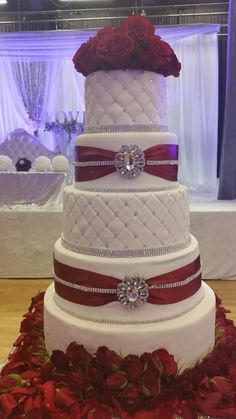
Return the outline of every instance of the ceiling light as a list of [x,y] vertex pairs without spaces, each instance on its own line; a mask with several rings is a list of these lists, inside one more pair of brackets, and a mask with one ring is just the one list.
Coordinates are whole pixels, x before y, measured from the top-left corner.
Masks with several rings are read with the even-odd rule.
[[0,0],[0,5],[5,4],[7,4],[7,0]]

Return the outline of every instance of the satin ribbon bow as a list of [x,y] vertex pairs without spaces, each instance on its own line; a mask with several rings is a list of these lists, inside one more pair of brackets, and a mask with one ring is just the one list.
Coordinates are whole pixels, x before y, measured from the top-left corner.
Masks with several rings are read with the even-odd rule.
[[[122,281],[116,278],[110,276],[104,275],[89,271],[76,268],[63,264],[54,258],[55,290],[58,295],[71,302],[88,306],[100,306],[118,300],[117,295],[117,290],[118,286]],[[194,261],[182,267],[168,273],[147,279],[146,282],[149,288],[149,294],[147,302],[153,304],[172,304],[183,300],[195,294],[201,286],[201,268],[200,257],[197,257]]]
[[[101,162],[114,162],[117,154],[118,153],[113,151],[99,148],[83,146],[75,146],[75,181],[81,182],[94,180],[110,174],[116,171],[116,168],[114,164],[106,165]],[[145,162],[144,171],[152,175],[157,176],[170,181],[177,181],[178,163],[178,145],[174,144],[159,144],[161,145],[156,145],[144,150]]]

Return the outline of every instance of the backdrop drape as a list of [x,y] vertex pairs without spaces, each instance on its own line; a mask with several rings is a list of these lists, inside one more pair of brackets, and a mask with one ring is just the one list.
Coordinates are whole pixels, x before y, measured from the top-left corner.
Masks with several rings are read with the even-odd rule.
[[[26,129],[32,133],[35,129],[35,124],[39,117],[42,127],[45,122],[55,119],[55,115],[61,112],[74,116],[79,112],[84,111],[84,78],[74,70],[71,59],[78,47],[90,37],[94,35],[96,31],[87,31],[75,32],[59,31],[57,32],[47,32],[4,34],[0,35],[0,139],[4,139],[5,135],[16,128],[21,127]],[[182,70],[179,80],[168,77],[168,101],[169,123],[170,129],[178,134],[180,145],[180,180],[196,191],[210,192],[215,191],[216,177],[217,149],[218,89],[218,64],[217,39],[218,25],[211,26],[161,27],[157,29],[157,33],[174,47],[176,53],[182,64]],[[43,133],[41,138],[45,145],[52,147],[50,133]],[[39,81],[37,85],[33,82],[37,79]],[[34,94],[36,99],[32,101]]]
[[227,200],[236,199],[236,120],[235,116],[236,102],[236,4],[235,0],[231,0],[229,3],[229,23],[228,36],[227,59],[226,88],[225,116],[224,121],[224,126],[220,167],[220,178],[218,199]]

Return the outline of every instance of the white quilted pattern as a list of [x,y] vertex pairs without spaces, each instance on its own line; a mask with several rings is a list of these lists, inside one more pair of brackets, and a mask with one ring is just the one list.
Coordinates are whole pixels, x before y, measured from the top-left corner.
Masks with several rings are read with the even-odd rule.
[[181,186],[179,189],[171,191],[165,191],[153,193],[96,193],[79,191],[72,187],[66,188],[64,192],[64,237],[67,241],[75,243],[81,246],[118,250],[131,248],[133,249],[152,248],[163,246],[172,245],[187,240],[189,236],[189,212],[186,188]]
[[163,76],[148,71],[136,70],[116,70],[114,71],[98,71],[89,75],[86,79],[85,90],[85,99],[86,107],[85,126],[90,127],[98,125],[147,124],[167,125],[166,104],[166,82]]

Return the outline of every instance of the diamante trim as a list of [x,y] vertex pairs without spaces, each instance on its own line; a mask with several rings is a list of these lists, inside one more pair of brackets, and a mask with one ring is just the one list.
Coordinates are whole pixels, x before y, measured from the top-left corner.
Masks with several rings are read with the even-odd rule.
[[93,161],[79,162],[75,161],[73,162],[74,166],[79,167],[99,166],[114,166],[115,164],[115,160],[109,160],[107,161]]
[[163,246],[158,248],[136,249],[111,250],[107,249],[103,249],[84,247],[77,245],[76,243],[70,242],[64,239],[62,234],[62,243],[65,248],[72,251],[85,255],[102,257],[111,258],[122,258],[126,257],[130,258],[141,257],[148,257],[167,254],[176,252],[186,248],[190,244],[191,240],[191,236],[184,242],[173,245],[167,246]]
[[88,287],[73,283],[66,281],[56,276],[55,272],[53,272],[53,274],[55,281],[61,283],[61,284],[80,291],[85,292],[95,293],[102,294],[117,294],[117,289],[107,289],[92,287]]
[[[80,291],[85,292],[95,293],[102,294],[117,294],[118,285],[123,283],[122,279],[118,284],[117,288],[107,289],[104,288],[88,287],[73,283],[64,280],[60,278],[53,272],[54,277],[55,281],[61,283],[61,284]],[[196,273],[192,275],[185,279],[185,280],[172,283],[167,283],[148,286],[149,291],[150,290],[155,289],[163,289],[181,287],[186,285],[192,281],[199,276],[201,272],[201,267]],[[144,280],[147,281],[149,280]]]
[[188,313],[198,306],[203,300],[204,296],[204,293],[203,295],[193,306],[185,310],[175,314],[176,315],[165,316],[161,318],[149,320],[141,320],[127,321],[102,319],[98,317],[94,317],[86,316],[81,315],[65,308],[55,299],[55,293],[53,297],[53,298],[56,305],[63,311],[73,316],[74,317],[84,321],[88,321],[90,322],[103,324],[114,325],[121,325],[125,326],[134,325],[149,325],[164,322],[173,320],[178,318]]
[[136,124],[132,125],[128,124],[121,124],[113,125],[115,124],[107,125],[101,125],[89,126],[85,126],[84,133],[84,134],[103,133],[127,132],[168,132],[168,126],[149,123],[150,124]]
[[[93,161],[79,162],[75,161],[73,162],[74,166],[79,167],[101,166],[114,166],[115,164],[115,160],[108,160],[106,161]],[[158,160],[154,161],[147,160],[145,165],[148,166],[168,165],[175,165],[179,164],[179,161],[177,160]]]
[[100,187],[95,188],[87,187],[83,187],[83,185],[81,185],[81,182],[76,182],[76,184],[80,186],[75,188],[81,190],[79,191],[84,191],[98,193],[139,193],[152,192],[167,191],[179,188],[179,183],[176,185],[169,186],[163,187],[143,188],[130,188],[126,189],[122,188],[117,188],[111,189],[113,188],[98,188]]

